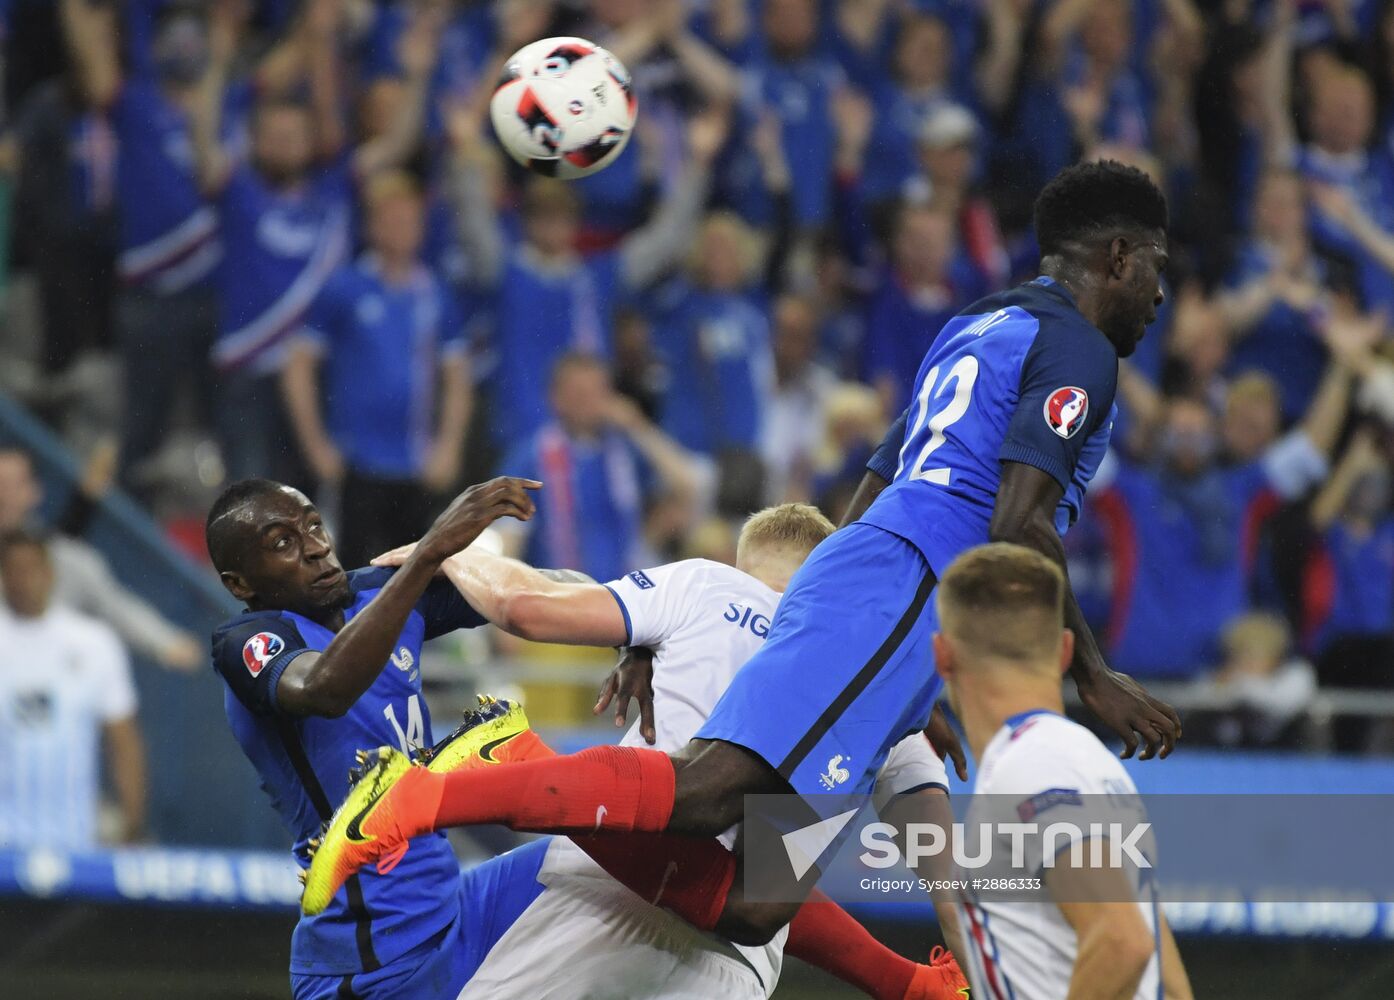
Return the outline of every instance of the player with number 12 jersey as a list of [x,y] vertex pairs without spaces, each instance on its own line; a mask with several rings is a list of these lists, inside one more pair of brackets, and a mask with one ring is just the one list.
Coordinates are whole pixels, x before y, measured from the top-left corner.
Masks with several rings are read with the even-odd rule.
[[906,410],[903,437],[892,435],[874,457],[870,467],[891,483],[861,520],[908,539],[924,553],[933,567],[945,567],[957,553],[987,540],[1004,460],[1032,465],[1053,476],[1065,491],[1056,513],[1056,529],[1063,535],[1078,517],[1085,491],[1107,448],[1116,412],[1117,355],[1111,343],[1079,313],[1069,292],[1049,277],[1041,278],[981,301],[946,324],[920,367],[912,405]]

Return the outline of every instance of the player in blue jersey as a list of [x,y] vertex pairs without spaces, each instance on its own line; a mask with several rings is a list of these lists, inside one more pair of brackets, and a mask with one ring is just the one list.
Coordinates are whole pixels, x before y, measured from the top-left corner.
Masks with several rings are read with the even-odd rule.
[[[450,825],[493,822],[544,832],[665,831],[710,838],[741,819],[746,794],[866,792],[891,745],[926,724],[941,686],[932,669],[930,639],[936,625],[929,597],[940,574],[960,551],[990,540],[1017,541],[1065,565],[1059,532],[1075,517],[1111,428],[1118,358],[1132,353],[1163,299],[1160,277],[1167,263],[1166,199],[1143,173],[1111,161],[1071,166],[1046,186],[1035,207],[1042,277],[974,304],[946,325],[921,366],[903,440],[890,443],[896,457],[890,481],[860,520],[823,542],[791,580],[764,645],[741,670],[695,739],[674,755],[632,747],[595,747],[577,755],[445,776],[401,765],[383,752],[372,785],[356,791],[353,833],[326,840],[311,873],[335,883],[358,865],[404,850],[407,838]],[[795,901],[752,906],[742,898],[738,853],[715,858],[708,847],[667,839],[644,850],[673,852],[669,889],[689,902],[680,914],[741,944],[768,941],[798,909]],[[1072,672],[1084,703],[1143,757],[1169,753],[1180,731],[1179,718],[1130,679],[1108,669],[1071,596],[1065,620],[1079,637]]]
[[[297,862],[307,864],[307,844],[348,789],[348,773],[359,747],[389,743],[404,750],[432,745],[430,718],[421,692],[420,657],[422,641],[455,629],[479,626],[483,621],[446,580],[434,578],[444,558],[461,549],[499,516],[527,519],[535,510],[527,492],[540,484],[519,479],[498,479],[463,492],[433,525],[416,557],[397,571],[373,569],[344,572],[316,508],[298,491],[267,480],[246,480],[229,487],[209,511],[208,549],[226,587],[248,610],[216,629],[212,641],[213,665],[227,685],[225,708],[234,735],[253,765],[293,839]],[[368,873],[351,880],[322,915],[300,921],[292,940],[291,975],[297,999],[327,997],[451,997],[490,945],[541,889],[524,868],[542,863],[540,851],[519,851],[462,875],[445,837],[433,835],[413,842],[411,851],[391,877]]]

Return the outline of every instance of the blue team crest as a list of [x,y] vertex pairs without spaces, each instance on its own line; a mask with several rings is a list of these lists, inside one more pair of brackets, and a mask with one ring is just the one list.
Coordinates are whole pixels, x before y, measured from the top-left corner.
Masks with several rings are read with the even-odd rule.
[[281,637],[269,632],[261,632],[249,638],[244,644],[242,653],[244,664],[253,677],[257,677],[267,664],[284,650],[285,644]]
[[1044,417],[1052,432],[1061,438],[1068,439],[1074,436],[1084,425],[1088,410],[1089,402],[1087,393],[1080,387],[1066,386],[1053,391],[1047,398],[1044,405]]

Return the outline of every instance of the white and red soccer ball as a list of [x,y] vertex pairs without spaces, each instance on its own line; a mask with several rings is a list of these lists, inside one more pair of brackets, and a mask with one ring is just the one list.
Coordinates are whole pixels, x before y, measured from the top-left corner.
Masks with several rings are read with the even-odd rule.
[[578,178],[599,171],[617,159],[632,133],[637,107],[628,72],[612,54],[588,40],[556,36],[526,45],[509,59],[490,102],[491,122],[502,145],[517,162],[540,174],[567,179]]

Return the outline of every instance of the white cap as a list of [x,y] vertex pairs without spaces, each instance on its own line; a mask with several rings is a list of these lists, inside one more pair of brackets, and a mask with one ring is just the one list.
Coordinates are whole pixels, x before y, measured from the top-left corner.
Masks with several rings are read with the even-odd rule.
[[974,141],[978,137],[979,126],[975,117],[968,109],[958,104],[946,103],[937,106],[924,117],[918,136],[919,145],[935,149],[942,149]]

